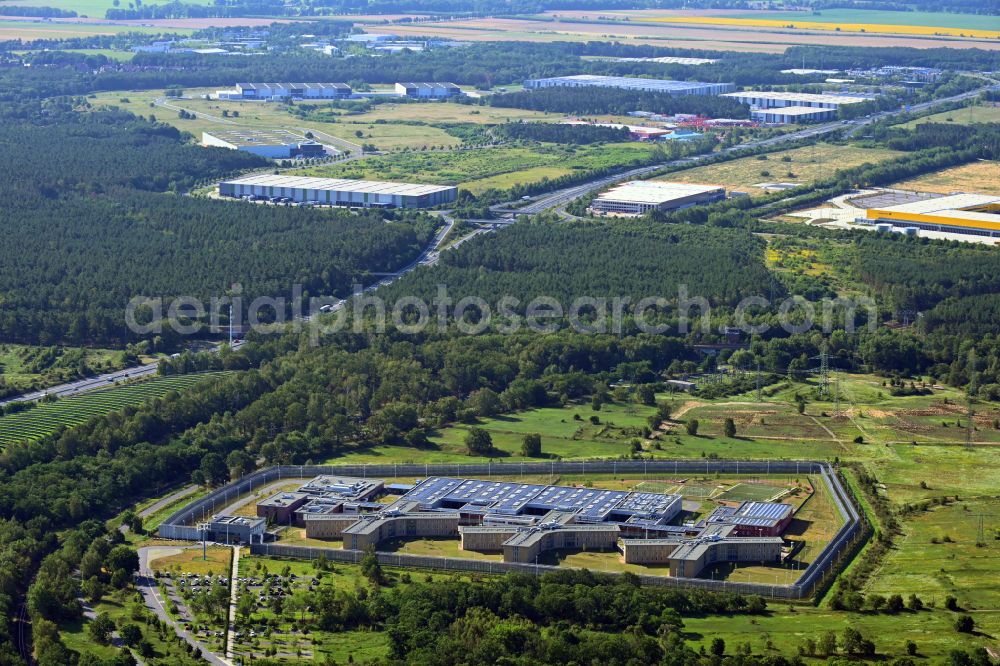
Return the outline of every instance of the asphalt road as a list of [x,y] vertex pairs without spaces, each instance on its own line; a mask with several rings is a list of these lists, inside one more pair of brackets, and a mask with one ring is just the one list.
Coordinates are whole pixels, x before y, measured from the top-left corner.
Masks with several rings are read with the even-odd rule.
[[136,578],[136,585],[143,598],[144,604],[155,613],[158,619],[165,622],[172,627],[176,634],[189,644],[200,649],[203,659],[209,663],[218,666],[232,666],[232,662],[221,658],[215,654],[194,635],[172,619],[165,610],[165,600],[161,598],[157,583],[148,562],[148,548],[140,548],[138,552],[140,560],[140,568]]

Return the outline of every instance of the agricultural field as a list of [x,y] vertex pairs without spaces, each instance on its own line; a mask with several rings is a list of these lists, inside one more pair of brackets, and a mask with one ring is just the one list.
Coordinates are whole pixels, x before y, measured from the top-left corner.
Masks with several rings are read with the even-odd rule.
[[[933,14],[923,13],[912,22],[905,22],[909,12],[875,12],[872,17],[862,10],[842,10],[825,15],[821,12],[810,13],[788,12],[774,16],[767,13],[750,16],[710,16],[672,15],[637,19],[646,22],[672,24],[692,24],[747,28],[795,29],[875,34],[896,34],[922,36],[970,37],[984,39],[995,39],[1000,36],[1000,20],[994,17],[969,15],[952,22],[953,26],[944,26],[933,23]],[[892,14],[890,23],[877,23],[879,19]]]
[[0,417],[0,447],[19,442],[38,440],[57,431],[61,428],[81,424],[93,418],[130,406],[136,406],[174,391],[182,390],[208,378],[220,376],[227,373],[202,373],[186,375],[159,377],[139,382],[91,392],[42,404],[32,409]]
[[821,143],[813,145],[766,154],[766,160],[756,156],[669,173],[658,180],[722,185],[757,195],[766,191],[755,184],[785,182],[800,184],[807,184],[831,174],[833,170],[858,166],[865,163],[876,163],[890,159],[903,153],[887,149]]
[[[999,40],[936,36],[924,30],[917,34],[898,34],[898,28],[882,28],[896,34],[826,30],[810,30],[750,25],[716,25],[694,22],[714,12],[700,10],[692,13],[672,12],[675,17],[683,18],[684,22],[663,23],[649,20],[663,17],[663,11],[587,12],[556,12],[530,18],[491,18],[393,25],[393,32],[400,35],[427,36],[468,41],[533,41],[537,42],[615,40],[636,44],[671,46],[698,49],[750,52],[781,53],[788,45],[853,46],[931,48],[935,47],[1000,49]],[[615,20],[604,19],[610,15],[622,18]]]
[[552,178],[571,173],[576,170],[586,170],[621,164],[648,156],[656,150],[656,146],[634,143],[579,147],[545,144],[535,147],[504,147],[449,151],[409,152],[345,163],[308,167],[295,172],[304,175],[341,178],[362,178],[461,185],[465,189],[477,194],[489,188],[505,189],[514,185],[535,182],[545,177]]

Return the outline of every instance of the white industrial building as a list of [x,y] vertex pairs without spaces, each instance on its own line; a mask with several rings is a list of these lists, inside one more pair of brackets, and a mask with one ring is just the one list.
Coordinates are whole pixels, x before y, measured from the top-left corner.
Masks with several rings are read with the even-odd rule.
[[253,153],[262,157],[273,159],[286,159],[298,157],[323,157],[326,153],[325,147],[321,144],[283,130],[229,129],[202,133],[202,145],[219,147]]
[[691,81],[682,81],[582,74],[577,75],[524,80],[525,89],[533,89],[553,87],[600,87],[663,93],[674,95],[717,95],[735,90],[735,83],[714,83]]
[[237,198],[247,196],[286,197],[298,202],[314,202],[323,205],[358,207],[399,208],[413,208],[430,207],[454,201],[457,196],[457,187],[359,180],[321,178],[264,174],[257,174],[220,182],[218,188],[220,195]]
[[351,87],[344,83],[237,83],[233,90],[217,90],[216,97],[220,100],[247,100],[270,101],[293,99],[342,99],[350,97],[352,93]]
[[617,186],[595,198],[590,207],[593,212],[601,214],[611,214],[627,216],[638,216],[654,210],[660,211],[681,209],[696,205],[714,202],[725,198],[725,188],[717,186],[655,181],[631,181]]
[[728,92],[721,96],[731,97],[756,109],[765,109],[791,107],[799,107],[832,109],[837,110],[840,106],[870,101],[870,97],[844,95],[803,93],[779,91],[743,91],[739,92]]
[[446,82],[400,82],[395,84],[395,91],[401,96],[426,99],[435,99],[446,98],[461,95],[462,93],[461,89],[455,84]]
[[752,120],[767,124],[784,124],[814,122],[836,120],[838,110],[830,108],[820,108],[801,106],[787,106],[778,108],[762,109],[751,109],[750,114]]

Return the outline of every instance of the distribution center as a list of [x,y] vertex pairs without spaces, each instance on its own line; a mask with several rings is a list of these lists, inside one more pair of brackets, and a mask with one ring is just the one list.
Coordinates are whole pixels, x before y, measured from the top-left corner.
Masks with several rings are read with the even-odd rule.
[[680,209],[694,205],[714,202],[725,198],[725,189],[719,186],[653,181],[633,181],[616,186],[595,198],[590,207],[596,213],[627,215],[640,215],[653,210],[663,211]]
[[376,181],[289,176],[268,174],[258,174],[219,182],[218,188],[220,196],[237,197],[251,196],[284,197],[297,202],[312,202],[317,204],[357,207],[406,208],[429,207],[454,201],[457,196],[457,187],[451,186],[398,183]]

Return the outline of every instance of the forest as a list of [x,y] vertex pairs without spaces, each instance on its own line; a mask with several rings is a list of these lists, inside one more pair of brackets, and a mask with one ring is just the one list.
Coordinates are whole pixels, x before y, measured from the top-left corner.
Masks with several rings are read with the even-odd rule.
[[572,87],[560,86],[492,95],[488,98],[490,106],[505,108],[519,108],[541,111],[587,115],[592,114],[606,114],[623,115],[630,111],[646,111],[667,115],[682,113],[694,114],[711,117],[749,118],[749,107],[731,98],[699,95],[685,95],[677,96],[666,93],[657,93],[597,87]]
[[347,295],[368,272],[392,271],[414,259],[434,232],[435,222],[429,218],[400,213],[300,210],[178,196],[192,185],[267,162],[248,153],[189,145],[176,129],[113,110],[79,113],[68,103],[49,106],[49,124],[11,122],[0,125],[0,148],[8,159],[0,167],[5,184],[5,232],[0,238],[0,291],[5,295],[0,317],[0,340],[33,344],[114,342],[120,344],[137,339],[123,320],[125,306],[133,296],[165,297],[190,296],[205,301],[240,283],[245,303],[260,295],[291,298],[292,285],[301,285],[304,296]]
[[521,140],[543,142],[576,144],[580,145],[609,142],[623,142],[629,140],[629,131],[625,128],[584,125],[568,125],[555,123],[519,122],[517,123],[507,123],[498,127],[497,131],[512,140]]

